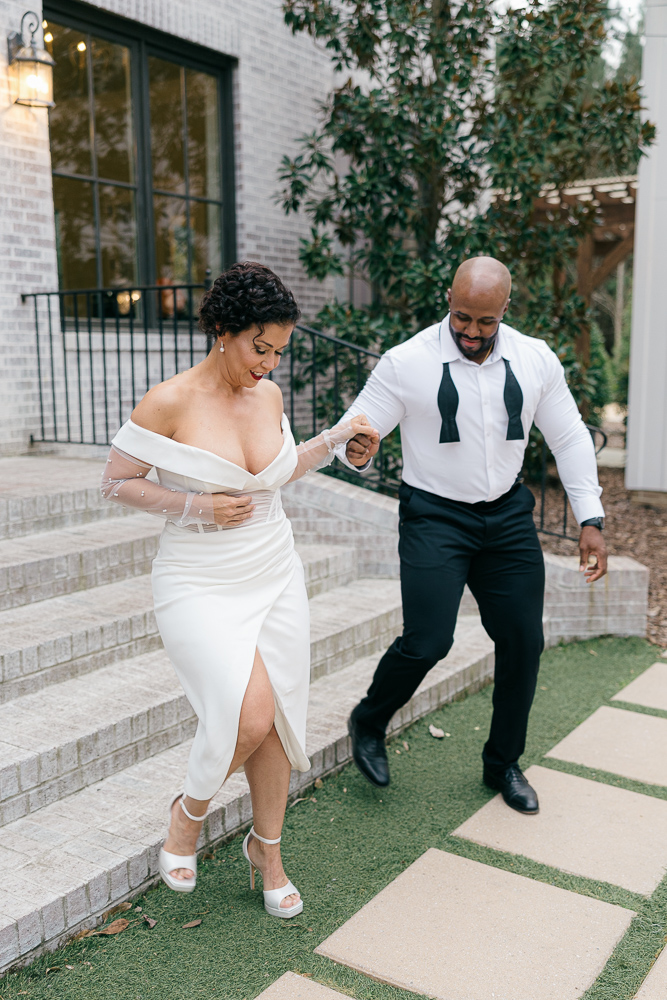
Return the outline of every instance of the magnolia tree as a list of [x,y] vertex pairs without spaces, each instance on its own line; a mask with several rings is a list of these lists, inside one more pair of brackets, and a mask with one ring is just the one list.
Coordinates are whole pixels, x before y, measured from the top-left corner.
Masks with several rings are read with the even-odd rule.
[[603,402],[601,352],[582,350],[591,318],[571,276],[579,244],[596,223],[596,208],[590,203],[555,210],[543,221],[536,220],[532,204],[546,184],[563,187],[586,176],[634,171],[642,148],[651,143],[654,127],[641,121],[639,81],[633,77],[610,80],[591,72],[606,39],[609,13],[606,0],[530,0],[520,9],[500,13],[491,0],[284,0],[285,20],[294,32],[307,32],[329,51],[341,82],[322,107],[320,128],[300,140],[300,150],[281,165],[282,199],[286,213],[304,211],[312,222],[310,238],[302,241],[301,260],[309,276],[320,279],[350,271],[367,279],[373,289],[372,304],[362,309],[338,302],[327,305],[317,321],[360,344],[383,350],[446,313],[446,292],[457,264],[470,254],[487,253],[503,259],[515,276],[516,294],[508,319],[524,331],[545,338],[560,355],[579,403],[588,414]]

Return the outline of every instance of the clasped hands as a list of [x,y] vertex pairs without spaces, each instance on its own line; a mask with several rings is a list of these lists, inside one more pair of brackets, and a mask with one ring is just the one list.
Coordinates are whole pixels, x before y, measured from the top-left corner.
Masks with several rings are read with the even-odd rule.
[[348,440],[346,448],[346,457],[351,464],[357,467],[361,467],[377,454],[380,444],[380,436],[377,430],[371,427],[367,419],[363,414],[351,419],[354,436]]

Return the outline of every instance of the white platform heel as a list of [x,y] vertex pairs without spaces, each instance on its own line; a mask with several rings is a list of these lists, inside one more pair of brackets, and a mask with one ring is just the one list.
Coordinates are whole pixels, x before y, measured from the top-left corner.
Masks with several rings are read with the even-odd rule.
[[[171,853],[162,848],[159,854],[159,873],[166,885],[173,890],[179,892],[191,892],[196,888],[197,866],[197,857],[196,853],[190,856],[178,856]],[[205,816],[199,817],[192,815],[187,809],[184,804],[185,793],[179,793],[172,801],[169,808],[169,825],[171,821],[173,805],[180,800],[180,807],[189,819],[196,822],[204,821]],[[193,871],[193,877],[186,879],[176,879],[170,873],[176,869],[188,869]]]
[[[303,912],[303,903],[301,899],[290,907],[281,907],[280,903],[285,897],[299,892],[289,879],[286,885],[277,889],[263,891],[265,909],[270,915],[282,918],[291,918]],[[250,866],[250,879],[251,889],[255,889],[255,875],[256,867],[251,860],[248,853],[248,844],[251,836],[264,844],[273,845],[281,842],[281,837],[275,840],[269,840],[258,835],[252,827],[243,842],[243,853]]]

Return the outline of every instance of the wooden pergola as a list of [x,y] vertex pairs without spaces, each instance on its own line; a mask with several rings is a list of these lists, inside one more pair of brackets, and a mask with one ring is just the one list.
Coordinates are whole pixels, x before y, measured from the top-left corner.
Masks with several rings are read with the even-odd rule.
[[[595,289],[602,284],[633,250],[637,185],[637,175],[581,180],[558,190],[555,185],[546,185],[535,202],[535,221],[546,221],[555,208],[567,209],[581,203],[592,204],[597,210],[598,223],[581,243],[577,259],[577,291],[588,303]],[[590,359],[590,339],[588,330],[584,330],[576,346],[578,355],[586,365]],[[617,330],[620,331],[620,316],[623,308],[622,269],[617,297]],[[554,280],[564,280],[564,275],[555,275]]]

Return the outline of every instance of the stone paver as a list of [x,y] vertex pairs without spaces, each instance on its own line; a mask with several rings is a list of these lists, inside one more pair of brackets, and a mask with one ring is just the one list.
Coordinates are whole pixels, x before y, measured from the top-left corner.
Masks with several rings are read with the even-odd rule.
[[597,977],[634,916],[631,911],[431,848],[316,949],[318,953],[394,986],[441,1000],[537,1000],[575,1000],[583,995]]
[[287,972],[258,996],[255,1000],[340,1000],[342,994],[309,979],[291,972]]
[[659,718],[606,706],[602,706],[563,740],[548,752],[545,756],[575,763],[616,774],[645,783],[667,786],[667,719]]
[[617,700],[657,709],[667,711],[667,662],[657,662],[614,696],[612,700]]
[[650,895],[664,877],[667,866],[667,802],[662,800],[538,766],[531,766],[525,774],[540,796],[540,813],[533,817],[526,817],[507,807],[499,794],[454,831],[455,835],[495,849],[527,857],[544,864],[592,879],[605,881],[644,895]]
[[633,1000],[665,1000],[667,997],[667,948],[665,948],[659,956],[647,976]]

